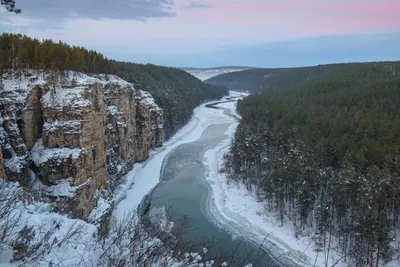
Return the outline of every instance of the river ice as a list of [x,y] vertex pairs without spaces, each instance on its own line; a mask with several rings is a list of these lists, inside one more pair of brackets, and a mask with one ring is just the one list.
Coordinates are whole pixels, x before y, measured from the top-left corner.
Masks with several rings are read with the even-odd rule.
[[[203,104],[196,108],[192,118],[186,126],[185,126],[179,131],[167,142],[160,148],[151,151],[149,159],[142,163],[135,164],[134,169],[127,174],[127,182],[123,188],[122,187],[116,197],[117,204],[116,215],[117,220],[123,219],[129,212],[138,207],[142,200],[160,181],[160,174],[164,158],[172,151],[180,145],[198,140],[202,135],[205,129],[212,124],[221,123],[234,122],[234,119],[224,114],[223,110],[213,109],[205,107],[207,104],[220,102],[220,100]],[[238,93],[231,93],[230,97],[235,96],[241,96],[244,94]]]

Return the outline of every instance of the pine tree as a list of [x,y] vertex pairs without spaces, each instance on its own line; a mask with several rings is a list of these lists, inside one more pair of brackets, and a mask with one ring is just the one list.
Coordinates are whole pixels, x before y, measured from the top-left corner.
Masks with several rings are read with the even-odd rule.
[[35,44],[34,48],[33,63],[33,67],[37,69],[41,69],[42,68],[41,59],[42,51],[41,53],[41,48],[40,44]]
[[16,5],[15,0],[1,0],[1,5],[5,7],[7,11],[12,12],[17,14],[21,13],[21,9],[16,8]]
[[20,69],[27,68],[28,66],[29,59],[29,55],[27,49],[25,47],[21,47],[18,52],[17,59],[18,57],[18,69]]
[[74,47],[72,53],[72,65],[73,69],[83,72],[85,68],[85,59],[83,51],[79,48],[78,47]]

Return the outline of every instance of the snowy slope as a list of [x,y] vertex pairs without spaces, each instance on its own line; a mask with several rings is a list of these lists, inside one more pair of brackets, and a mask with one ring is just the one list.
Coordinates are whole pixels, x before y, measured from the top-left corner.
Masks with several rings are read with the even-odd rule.
[[223,74],[233,72],[240,71],[248,69],[251,69],[251,67],[232,67],[228,66],[226,67],[205,68],[182,68],[182,69],[191,74],[202,81],[204,81],[212,77]]

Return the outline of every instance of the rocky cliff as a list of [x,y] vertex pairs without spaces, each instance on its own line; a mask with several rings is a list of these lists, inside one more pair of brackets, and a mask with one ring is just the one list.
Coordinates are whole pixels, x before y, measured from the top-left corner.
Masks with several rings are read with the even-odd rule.
[[40,184],[40,195],[53,201],[57,210],[85,220],[96,219],[91,213],[97,205],[100,198],[112,206],[113,202],[111,191],[122,181],[124,176],[133,166],[134,162],[145,160],[149,155],[150,148],[162,145],[163,129],[163,112],[154,102],[150,93],[135,89],[133,85],[113,75],[87,75],[74,72],[54,73],[48,74],[38,71],[26,70],[21,73],[9,73],[2,76],[3,81],[0,87],[0,145],[0,176],[33,188]]

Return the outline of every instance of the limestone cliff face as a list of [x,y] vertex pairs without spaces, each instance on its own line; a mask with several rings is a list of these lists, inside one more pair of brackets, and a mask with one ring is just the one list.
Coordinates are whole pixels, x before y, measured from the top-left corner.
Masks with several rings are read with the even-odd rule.
[[162,145],[162,137],[163,117],[161,109],[156,105],[149,93],[135,90],[132,84],[112,75],[96,75],[90,76],[72,72],[57,75],[58,83],[50,82],[46,74],[26,70],[21,79],[10,76],[3,77],[3,86],[0,90],[0,109],[1,113],[0,140],[1,147],[0,156],[0,176],[25,184],[39,179],[46,187],[47,196],[69,204],[62,209],[77,218],[88,219],[100,196],[112,203],[112,190],[121,182],[123,177],[133,166],[134,162],[145,160],[148,156],[150,148]]
[[162,130],[163,124],[163,119],[161,110],[154,102],[151,94],[140,89],[137,93],[136,103],[137,111],[136,122],[137,128],[136,137],[137,143],[136,156],[138,161],[142,161],[146,159],[149,155],[149,148],[156,146],[162,146],[163,136]]
[[43,114],[40,101],[42,97],[42,89],[39,87],[34,87],[28,94],[26,101],[26,104],[22,110],[21,115],[21,119],[23,123],[21,129],[21,133],[24,140],[27,148],[31,149],[40,135],[42,131],[43,125]]
[[136,125],[135,120],[136,116],[135,95],[135,90],[132,90],[131,85],[118,87],[112,86],[106,86],[105,95],[105,99],[108,105],[107,108],[107,124],[105,128],[107,147],[106,156],[108,169],[110,186],[112,188],[119,184],[119,178],[128,172],[133,166],[133,164],[136,160],[135,156],[136,142]]

